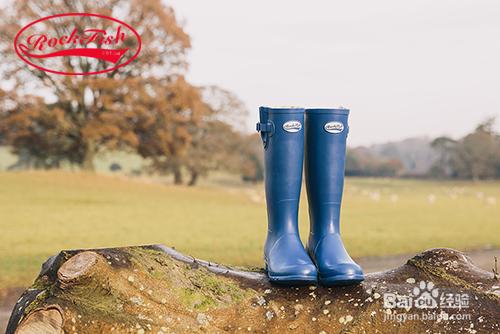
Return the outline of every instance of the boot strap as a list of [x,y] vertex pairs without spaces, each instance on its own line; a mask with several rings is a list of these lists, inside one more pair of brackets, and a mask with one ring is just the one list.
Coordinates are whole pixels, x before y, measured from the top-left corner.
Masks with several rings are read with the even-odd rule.
[[265,123],[257,123],[256,126],[256,130],[261,133],[261,138],[263,143],[264,149],[266,149],[269,143],[269,139],[273,134],[275,130],[274,125],[275,124],[270,121],[269,121]]
[[267,123],[257,123],[256,126],[256,130],[259,132],[274,132],[274,124],[270,122],[265,122]]

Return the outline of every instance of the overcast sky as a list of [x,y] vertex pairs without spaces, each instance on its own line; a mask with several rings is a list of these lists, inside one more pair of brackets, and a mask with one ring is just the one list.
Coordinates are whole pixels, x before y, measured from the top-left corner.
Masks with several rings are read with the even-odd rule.
[[192,38],[193,47],[189,57],[191,65],[188,77],[196,84],[216,84],[233,91],[246,103],[252,114],[251,124],[257,120],[258,105],[287,105],[332,107],[343,106],[351,109],[350,145],[359,145],[423,135],[435,136],[442,135],[460,136],[472,130],[476,124],[489,116],[500,115],[500,0],[429,0],[329,1],[259,0],[245,1],[223,0],[164,0],[173,6]]

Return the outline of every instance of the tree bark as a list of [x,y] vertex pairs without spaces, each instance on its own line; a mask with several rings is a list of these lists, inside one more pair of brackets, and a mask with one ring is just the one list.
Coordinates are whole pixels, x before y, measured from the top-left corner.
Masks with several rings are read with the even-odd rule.
[[183,184],[183,179],[181,169],[178,167],[174,167],[173,171],[174,177],[174,183],[175,185],[179,185]]
[[91,140],[88,140],[85,149],[85,151],[82,163],[82,169],[86,171],[94,172],[95,171],[94,160],[95,157],[97,152],[97,147],[95,141]]
[[[463,253],[448,249],[435,249],[418,254],[401,267],[381,273],[368,274],[362,285],[328,288],[312,286],[298,287],[283,287],[270,285],[262,269],[235,269],[193,258],[161,245],[105,249],[63,251],[46,262],[32,287],[21,296],[11,316],[6,333],[233,333],[412,333],[488,333],[499,332],[500,286],[495,274],[476,268]],[[440,296],[451,294],[467,298],[468,305],[457,309],[439,307],[423,309],[397,307],[392,309],[383,304],[387,295],[409,296],[420,285],[421,294],[439,289]],[[467,319],[448,320],[432,318],[415,320],[395,321],[391,317],[431,314],[443,316],[443,311],[450,316],[471,316]]]
[[199,173],[197,171],[193,170],[191,170],[190,175],[190,179],[188,183],[189,186],[195,186],[197,182],[199,177]]

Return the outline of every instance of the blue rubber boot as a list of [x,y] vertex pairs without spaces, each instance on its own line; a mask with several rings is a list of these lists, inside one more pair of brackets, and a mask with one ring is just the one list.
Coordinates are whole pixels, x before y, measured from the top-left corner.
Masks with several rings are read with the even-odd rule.
[[260,122],[256,126],[261,135],[264,146],[265,174],[265,185],[268,219],[268,232],[264,250],[264,255],[266,270],[271,283],[290,285],[317,283],[317,270],[307,253],[299,237],[298,224],[298,210],[302,179],[304,144],[304,109],[294,108],[274,108],[260,107]]
[[309,254],[317,266],[319,283],[326,286],[355,284],[361,282],[364,278],[362,270],[347,253],[340,236],[340,213],[343,188],[346,151],[346,143],[348,131],[348,117],[349,111],[345,109],[307,109],[305,118],[305,134],[306,138],[305,163],[306,184],[309,204],[310,232],[307,249]]

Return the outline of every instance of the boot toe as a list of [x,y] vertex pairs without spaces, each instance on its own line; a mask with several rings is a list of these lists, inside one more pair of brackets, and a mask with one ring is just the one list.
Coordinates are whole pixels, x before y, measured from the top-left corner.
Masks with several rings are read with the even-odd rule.
[[268,275],[271,282],[278,284],[294,285],[315,284],[317,281],[317,272],[316,267],[312,264],[307,264],[305,265],[290,265],[283,267],[277,268],[274,270],[268,270]]
[[292,276],[296,275],[297,276],[314,278],[316,280],[318,274],[315,266],[311,261],[311,263],[292,265],[286,267],[282,269],[283,276]]
[[317,282],[317,270],[315,265],[305,251],[298,236],[291,236],[293,235],[280,238],[266,257],[266,269],[271,282],[280,284],[309,284]]
[[322,268],[319,274],[319,279],[322,284],[326,286],[343,285],[351,285],[356,284],[364,280],[363,272],[360,266],[353,262],[349,263],[339,263],[335,265],[328,266],[327,268]]
[[331,234],[322,238],[313,252],[311,252],[318,268],[319,275],[319,280],[321,284],[326,286],[341,285],[347,285],[356,284],[364,280],[363,272],[360,266],[356,264],[348,254],[339,235],[337,234]]

